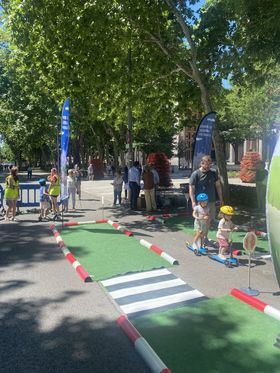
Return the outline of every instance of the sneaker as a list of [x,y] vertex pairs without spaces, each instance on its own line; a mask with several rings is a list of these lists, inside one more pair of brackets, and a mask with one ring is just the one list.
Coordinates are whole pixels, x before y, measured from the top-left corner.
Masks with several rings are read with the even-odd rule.
[[9,221],[10,220],[8,216],[5,216],[4,220],[7,221]]
[[227,259],[226,256],[222,254],[218,254],[218,257],[223,260],[226,260]]

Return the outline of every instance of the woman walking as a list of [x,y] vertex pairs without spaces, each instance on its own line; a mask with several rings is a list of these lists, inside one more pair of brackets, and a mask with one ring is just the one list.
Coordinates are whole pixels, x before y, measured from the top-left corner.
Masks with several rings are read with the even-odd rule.
[[[15,218],[16,214],[16,206],[19,195],[19,185],[18,172],[18,168],[13,166],[10,170],[10,175],[6,178],[5,185],[5,192],[4,197],[6,201],[7,207],[5,218],[6,222],[8,220],[16,221],[17,219]],[[10,214],[11,212],[11,216],[9,216]]]

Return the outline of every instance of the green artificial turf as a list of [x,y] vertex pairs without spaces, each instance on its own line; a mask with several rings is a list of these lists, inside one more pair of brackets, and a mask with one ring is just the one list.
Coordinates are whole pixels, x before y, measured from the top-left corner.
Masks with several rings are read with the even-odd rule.
[[133,237],[129,237],[113,228],[108,223],[98,224],[75,226],[66,228],[62,230],[61,235],[66,245],[75,257],[95,280],[102,280],[126,273],[150,270],[155,268],[170,267],[171,264],[152,251],[144,247]]
[[[193,228],[194,220],[191,216],[180,216],[176,217],[165,219],[165,225],[169,228],[175,231],[182,231],[188,234],[193,236],[194,232]],[[240,232],[233,232],[232,236],[233,240],[233,249],[239,250],[243,250],[243,239],[245,236],[246,232]],[[269,250],[268,241],[258,236],[257,246],[256,246],[255,250],[260,252],[267,253]],[[211,228],[208,234],[208,238],[216,241],[216,235],[217,231],[212,229]]]
[[133,323],[139,331],[173,373],[200,373],[204,372],[211,373],[262,373],[266,372],[273,373],[280,372],[280,350],[273,346],[280,331],[280,322],[230,296],[204,301],[193,305],[134,319]]

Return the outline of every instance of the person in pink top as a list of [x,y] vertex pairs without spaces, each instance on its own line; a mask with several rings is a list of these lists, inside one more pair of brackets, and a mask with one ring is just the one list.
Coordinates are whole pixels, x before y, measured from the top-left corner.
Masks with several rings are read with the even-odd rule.
[[230,253],[229,252],[229,244],[231,233],[236,227],[233,223],[231,219],[234,214],[234,210],[231,206],[227,206],[225,205],[220,208],[220,213],[222,217],[220,221],[219,220],[218,230],[216,235],[219,245],[219,257],[222,259],[226,259],[225,253],[226,254]]

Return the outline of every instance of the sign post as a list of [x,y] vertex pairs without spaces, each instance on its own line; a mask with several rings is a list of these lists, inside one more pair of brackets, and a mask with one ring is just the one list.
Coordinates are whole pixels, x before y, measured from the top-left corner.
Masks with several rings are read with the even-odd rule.
[[241,288],[241,291],[251,296],[257,296],[259,295],[259,291],[251,288],[251,256],[254,252],[257,242],[257,237],[254,232],[247,232],[243,240],[243,247],[248,255],[249,256],[248,269],[248,287],[246,288]]

